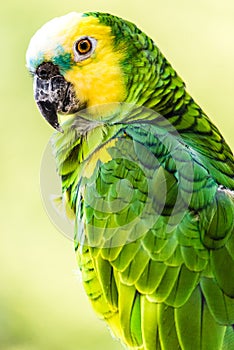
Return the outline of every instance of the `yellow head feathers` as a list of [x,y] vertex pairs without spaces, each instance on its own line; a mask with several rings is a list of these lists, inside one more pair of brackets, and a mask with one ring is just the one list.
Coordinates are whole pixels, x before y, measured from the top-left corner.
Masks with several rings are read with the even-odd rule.
[[[73,12],[64,16],[51,20],[38,30],[31,40],[26,56],[27,66],[29,70],[35,73],[38,67],[44,62],[51,62],[58,66],[60,72],[68,82],[72,83],[77,98],[82,105],[92,106],[105,103],[119,102],[123,101],[126,95],[124,78],[120,63],[124,55],[124,51],[115,50],[113,37],[111,29],[108,25],[100,23],[98,18]],[[86,45],[91,45],[90,48]],[[86,52],[89,48],[90,51]],[[78,51],[79,49],[84,51]]]

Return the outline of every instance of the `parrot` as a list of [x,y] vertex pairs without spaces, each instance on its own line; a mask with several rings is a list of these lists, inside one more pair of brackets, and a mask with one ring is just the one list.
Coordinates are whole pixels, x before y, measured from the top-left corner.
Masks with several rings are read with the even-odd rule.
[[220,132],[187,91],[185,84],[152,39],[133,23],[112,14],[99,12],[72,12],[48,21],[31,38],[26,55],[26,66],[33,79],[34,99],[41,114],[54,130],[51,141],[58,175],[61,180],[61,194],[66,212],[74,218],[74,248],[85,291],[97,316],[105,321],[113,337],[119,340],[125,349],[152,350],[234,350],[234,159],[233,154]]

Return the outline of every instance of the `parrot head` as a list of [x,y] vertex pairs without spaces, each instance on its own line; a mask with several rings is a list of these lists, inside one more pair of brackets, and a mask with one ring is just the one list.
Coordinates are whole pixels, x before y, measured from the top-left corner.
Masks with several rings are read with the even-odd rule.
[[[155,71],[155,61],[159,55],[153,41],[133,24],[118,17],[98,12],[80,14],[73,12],[61,17],[54,18],[39,29],[31,39],[26,56],[26,65],[33,77],[34,83],[34,98],[41,113],[48,122],[58,131],[62,131],[58,118],[58,114],[76,114],[79,110],[90,107],[118,102],[137,103],[141,94],[141,90],[147,91],[146,96],[150,96],[149,86],[154,91],[152,80],[158,81],[158,77]],[[151,66],[153,66],[153,74],[149,74]]]

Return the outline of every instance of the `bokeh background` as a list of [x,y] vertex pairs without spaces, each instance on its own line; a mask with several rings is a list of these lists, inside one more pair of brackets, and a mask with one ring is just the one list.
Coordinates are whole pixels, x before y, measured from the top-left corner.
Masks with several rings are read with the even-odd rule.
[[80,350],[121,349],[121,345],[112,340],[105,326],[93,313],[76,272],[76,264],[72,242],[67,239],[53,226],[44,210],[41,199],[39,179],[41,157],[52,131],[48,124],[40,117],[33,100],[31,79],[25,68],[25,52],[31,36],[47,20],[74,10],[80,12],[91,10],[109,12],[126,18],[134,22],[152,37],[185,81],[190,92],[222,131],[230,145],[234,149],[233,131],[234,127],[234,0],[200,0],[196,1],[178,0],[91,0],[81,1],[69,0],[61,2],[56,0],[6,1],[1,3],[0,24],[0,119],[0,158],[0,217],[0,350]]

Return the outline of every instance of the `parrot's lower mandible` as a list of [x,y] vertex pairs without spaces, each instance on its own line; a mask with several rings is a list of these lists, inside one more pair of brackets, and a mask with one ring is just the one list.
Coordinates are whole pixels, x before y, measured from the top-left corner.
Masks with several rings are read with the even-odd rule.
[[[106,321],[112,332],[128,349],[155,350],[234,350],[234,159],[231,151],[219,131],[187,92],[184,83],[151,39],[132,23],[109,14],[94,12],[80,14],[74,12],[61,17],[53,19],[38,30],[31,40],[26,54],[27,66],[33,77],[34,97],[41,114],[56,129],[52,142],[58,171],[62,185],[62,195],[75,218],[74,240],[76,252],[85,290],[98,316]],[[70,115],[63,124],[59,121],[58,115]]]

